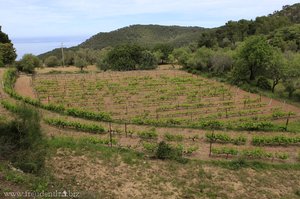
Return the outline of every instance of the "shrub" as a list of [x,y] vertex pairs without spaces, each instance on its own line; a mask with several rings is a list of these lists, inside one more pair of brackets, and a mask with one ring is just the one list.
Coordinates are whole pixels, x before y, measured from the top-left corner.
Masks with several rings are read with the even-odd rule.
[[267,90],[271,90],[271,85],[267,78],[263,77],[259,77],[257,81],[256,86],[262,89]]
[[40,116],[38,112],[24,105],[19,106],[15,106],[14,110],[17,116],[15,120],[7,124],[0,125],[0,155],[10,160],[17,167],[21,169],[26,172],[37,173],[41,170],[44,166],[46,151],[46,143],[40,127]]
[[163,141],[159,143],[158,146],[156,153],[156,157],[159,159],[166,160],[164,159],[178,160],[180,161],[182,159],[183,149],[178,147],[176,148],[169,145],[165,142]]
[[44,62],[47,67],[54,67],[59,65],[59,61],[57,57],[55,56],[50,56],[46,58]]
[[40,61],[38,57],[31,54],[25,54],[19,62],[17,62],[16,66],[19,72],[20,71],[28,73],[34,73],[34,69],[40,66]]

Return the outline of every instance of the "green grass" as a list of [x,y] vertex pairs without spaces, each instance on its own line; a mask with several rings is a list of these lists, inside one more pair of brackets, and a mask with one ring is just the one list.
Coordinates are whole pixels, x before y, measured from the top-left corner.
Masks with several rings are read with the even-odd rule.
[[[14,184],[18,187],[29,190],[40,192],[44,191],[48,191],[51,189],[53,189],[61,187],[61,184],[56,181],[52,175],[50,171],[45,170],[41,173],[38,175],[29,174],[21,172],[20,171],[11,169],[8,162],[4,161],[0,161],[0,172],[3,176],[5,181],[10,182]],[[10,188],[0,187],[2,188],[8,189]],[[10,190],[13,191],[17,191],[15,190]]]
[[250,168],[256,170],[268,170],[272,169],[283,170],[300,170],[300,163],[293,163],[295,164],[289,163],[277,163],[279,164],[268,163],[260,161],[256,161],[241,159],[238,159],[229,161],[221,160],[217,160],[207,161],[204,163],[232,170],[236,170],[244,168]]
[[143,159],[143,153],[140,153],[132,150],[115,147],[109,147],[107,142],[106,141],[102,142],[104,140],[100,139],[82,138],[62,137],[55,137],[51,139],[48,142],[50,149],[52,149],[52,153],[57,151],[57,149],[62,148],[66,148],[75,151],[80,154],[87,154],[92,157],[97,157],[108,162],[115,160],[118,156],[120,156],[124,162],[131,165],[132,164],[138,163],[139,161]]

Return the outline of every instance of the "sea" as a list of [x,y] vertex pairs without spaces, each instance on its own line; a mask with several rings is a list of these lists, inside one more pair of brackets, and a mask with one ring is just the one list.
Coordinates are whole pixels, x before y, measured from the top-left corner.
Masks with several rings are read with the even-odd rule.
[[50,51],[56,48],[61,48],[62,46],[65,48],[76,46],[89,38],[89,36],[72,36],[68,37],[64,36],[65,37],[43,37],[23,38],[11,38],[12,41],[16,50],[17,54],[18,55],[17,60],[21,59],[24,54],[29,54],[39,55],[46,52]]

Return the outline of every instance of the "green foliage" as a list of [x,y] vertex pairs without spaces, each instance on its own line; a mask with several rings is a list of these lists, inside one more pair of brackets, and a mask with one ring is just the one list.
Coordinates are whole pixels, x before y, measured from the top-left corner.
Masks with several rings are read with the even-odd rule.
[[126,44],[128,45],[124,45],[118,46],[114,48],[110,51],[108,52],[106,57],[98,63],[98,68],[105,70],[111,69],[109,70],[125,71],[134,70],[153,69],[157,67],[157,65],[156,60],[153,54],[149,51],[148,51],[137,45],[132,45]]
[[84,131],[92,133],[104,133],[105,131],[103,127],[98,125],[92,124],[86,124],[78,122],[72,121],[68,121],[63,119],[57,118],[47,118],[43,120],[48,124],[56,126],[62,128],[73,128],[77,130]]
[[40,61],[38,57],[31,54],[25,54],[19,62],[17,62],[16,67],[18,71],[20,71],[28,73],[34,73],[34,69],[40,66]]
[[[238,157],[243,159],[236,160],[239,161],[243,161],[238,164],[242,163],[243,165],[244,163],[244,158],[257,159],[272,159],[287,160],[289,157],[290,156],[286,153],[278,153],[280,152],[272,153],[268,152],[260,148],[246,149],[240,151],[234,148],[227,147],[223,147],[221,148],[212,148],[212,154],[217,155],[226,155],[227,159],[229,156],[229,155]],[[239,168],[241,166],[240,164]]]
[[289,137],[281,135],[282,136],[253,136],[252,140],[252,144],[256,146],[266,146],[270,145],[271,146],[282,145],[286,146],[291,145],[300,144],[300,137]]
[[224,128],[224,123],[220,122],[222,121],[210,120],[204,120],[206,121],[201,121],[199,124],[200,127],[204,129],[208,129],[219,130],[223,128]]
[[158,61],[159,59],[159,63],[163,64],[168,62],[169,60],[168,61],[169,56],[172,52],[173,51],[173,47],[171,45],[167,44],[158,44],[154,47],[153,51],[156,52],[156,57]]
[[100,121],[110,121],[112,120],[111,117],[108,113],[102,112],[92,112],[78,109],[72,108],[70,108],[65,110],[65,114],[76,117],[82,118],[95,120]]
[[151,129],[147,131],[138,132],[138,136],[143,139],[157,139],[158,137],[158,135],[154,128],[152,129]]
[[257,88],[258,87],[265,90],[271,90],[271,86],[267,78],[262,76],[258,78],[257,82],[256,86],[257,84]]
[[5,65],[3,61],[3,56],[0,51],[0,68],[4,67]]
[[142,51],[142,53],[141,57],[140,62],[136,69],[141,70],[151,70],[157,68],[157,60],[154,55],[154,54],[147,50],[143,50],[145,51]]
[[252,37],[251,37],[246,40],[244,45],[242,45],[238,52],[238,59],[239,59],[235,67],[237,71],[241,70],[238,68],[244,68],[247,73],[245,74],[236,74],[242,76],[247,75],[249,76],[249,80],[255,80],[256,76],[265,74],[267,68],[271,63],[273,56],[274,49],[270,46],[265,38],[261,36],[254,36]]
[[14,49],[13,44],[9,43],[0,43],[0,53],[2,58],[1,62],[5,65],[12,64],[15,60],[17,56],[15,48]]
[[216,155],[228,155],[226,156],[230,155],[234,156],[238,155],[238,150],[233,148],[223,147],[221,148],[212,148],[212,153]]
[[206,133],[206,137],[209,142],[214,142],[227,143],[231,143],[237,145],[244,145],[246,143],[247,139],[247,138],[243,136],[238,136],[240,137],[233,138],[226,134],[216,133]]
[[208,33],[210,32],[203,32],[200,36],[199,40],[198,41],[198,47],[204,47],[211,48],[217,45],[217,40],[215,36],[216,35],[210,34]]
[[0,28],[0,43],[11,43],[11,41],[6,33],[2,32],[1,27]]
[[300,25],[298,24],[294,24],[294,25],[286,27],[281,28],[276,30],[270,34],[270,37],[269,35],[271,45],[272,45],[279,48],[284,52],[285,51],[294,51],[296,52],[300,50],[299,39],[300,41],[300,33],[299,35],[300,29]]
[[286,90],[288,93],[288,97],[291,98],[293,97],[294,92],[298,89],[300,89],[300,57],[298,53],[286,53],[285,56],[287,61],[286,66],[284,70],[283,84],[285,88],[285,92]]
[[265,151],[259,148],[254,148],[256,149],[246,149],[242,151],[242,156],[244,156],[250,158],[260,159],[265,158],[273,158],[273,154]]
[[7,124],[0,124],[0,143],[1,148],[0,152],[2,157],[5,157],[13,162],[14,165],[19,168],[26,172],[37,173],[41,170],[44,166],[46,151],[46,143],[40,127],[40,117],[39,113],[32,109],[24,105],[14,107],[14,110],[17,116],[15,120]]
[[59,65],[60,63],[60,62],[56,56],[51,56],[47,57],[44,61],[45,65],[48,67],[54,67]]
[[88,54],[88,52],[86,52],[82,49],[81,49],[75,53],[74,58],[74,65],[79,68],[80,68],[81,72],[83,69],[84,68],[86,68],[88,64],[87,58]]
[[159,159],[165,160],[167,159],[180,161],[182,162],[183,158],[182,160],[183,149],[178,147],[173,147],[167,144],[166,142],[162,141],[158,144],[158,147],[156,153],[156,157]]
[[174,134],[166,133],[165,132],[164,137],[166,140],[167,141],[174,141],[179,142],[183,141],[184,138],[183,135],[178,134]]
[[255,131],[264,130],[268,130],[272,128],[273,127],[275,126],[270,122],[266,122],[262,121],[260,122],[241,122],[243,123],[239,124],[239,128],[243,130]]
[[157,152],[158,144],[157,143],[147,142],[143,142],[143,147],[145,151],[151,154],[155,152],[156,150]]

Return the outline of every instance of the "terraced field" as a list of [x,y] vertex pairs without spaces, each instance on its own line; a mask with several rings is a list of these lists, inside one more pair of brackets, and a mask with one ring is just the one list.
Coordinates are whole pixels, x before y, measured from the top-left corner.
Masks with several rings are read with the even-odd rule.
[[96,112],[100,111],[109,113],[114,120],[118,120],[137,123],[153,124],[156,123],[170,124],[182,126],[196,126],[202,121],[212,120],[215,121],[225,121],[229,124],[234,125],[238,125],[242,122],[249,121],[271,121],[285,119],[289,113],[292,117],[299,113],[283,102],[278,102],[256,95],[245,92],[235,87],[227,85],[177,70],[159,70],[157,71],[111,72],[89,74],[47,75],[38,75],[34,78],[33,85],[38,99],[43,103],[61,104],[65,107],[73,107]]
[[[114,72],[78,74],[37,74],[34,79],[19,77],[15,85],[5,80],[5,91],[10,94],[5,96],[0,110],[13,112],[16,101],[22,101],[39,109],[42,117],[42,129],[48,135],[50,146],[57,149],[57,154],[49,160],[48,164],[55,172],[56,178],[74,188],[95,193],[131,198],[137,196],[151,197],[146,194],[156,191],[155,198],[166,198],[166,191],[161,189],[162,185],[168,187],[171,196],[183,198],[193,195],[212,197],[223,193],[224,198],[271,198],[268,196],[295,198],[299,191],[299,173],[298,166],[300,158],[299,109],[288,104],[243,91],[238,88],[176,70],[155,70],[157,71]],[[190,159],[189,164],[174,163],[174,161],[158,161],[153,158],[161,140],[181,152],[184,159]],[[85,117],[87,113],[107,112],[113,118],[109,121]],[[261,129],[262,125],[272,125],[270,129]],[[162,173],[164,178],[158,179],[156,173]],[[34,95],[24,92],[22,85]],[[117,182],[121,188],[115,192],[115,186]],[[284,128],[289,117],[289,129]],[[198,123],[203,124],[208,121],[207,126],[197,126]],[[183,184],[190,188],[181,190]],[[264,169],[257,171],[251,167]],[[172,192],[174,186],[179,191]],[[140,125],[139,122],[145,123],[149,125]],[[203,185],[209,183],[209,188]],[[27,79],[26,84],[21,80]],[[266,183],[265,178],[271,181]],[[75,115],[69,113],[81,113]]]

